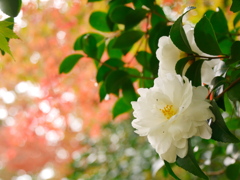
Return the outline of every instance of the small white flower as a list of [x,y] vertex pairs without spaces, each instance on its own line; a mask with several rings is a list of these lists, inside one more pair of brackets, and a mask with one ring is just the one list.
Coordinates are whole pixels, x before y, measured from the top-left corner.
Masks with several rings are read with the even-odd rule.
[[187,78],[174,74],[167,74],[163,77],[159,77],[155,79],[153,87],[149,89],[145,88],[140,88],[138,91],[140,96],[136,102],[132,102],[132,106],[134,110],[133,114],[136,119],[132,120],[132,125],[136,130],[135,132],[141,136],[147,136],[148,140],[152,146],[163,159],[171,163],[176,161],[176,155],[182,158],[186,156],[188,148],[187,140],[195,135],[207,139],[211,138],[212,131],[207,122],[207,120],[214,117],[209,108],[211,105],[206,101],[207,91],[206,87],[193,87]]
[[[157,52],[156,53],[158,60],[160,61],[158,75],[169,73],[175,73],[175,66],[178,60],[182,58],[187,57],[186,53],[178,49],[173,43],[169,36],[164,36],[159,39]],[[212,80],[216,75],[217,70],[218,72],[219,66],[215,66],[221,64],[222,66],[223,62],[219,59],[214,59],[210,61],[204,61],[201,71],[202,77],[202,83],[210,85],[210,84]],[[182,27],[184,28],[184,29],[190,46],[193,51],[201,56],[205,56],[210,57],[212,56],[202,52],[197,46],[195,42],[194,35],[194,30],[190,25],[186,25]],[[184,75],[187,69],[190,65],[190,63],[188,63],[185,67],[183,71]]]

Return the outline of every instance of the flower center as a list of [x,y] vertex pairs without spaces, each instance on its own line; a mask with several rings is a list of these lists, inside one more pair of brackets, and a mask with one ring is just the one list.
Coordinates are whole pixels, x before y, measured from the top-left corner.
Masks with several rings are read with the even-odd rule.
[[177,113],[173,107],[173,105],[167,105],[162,109],[160,109],[160,110],[167,119],[169,119]]

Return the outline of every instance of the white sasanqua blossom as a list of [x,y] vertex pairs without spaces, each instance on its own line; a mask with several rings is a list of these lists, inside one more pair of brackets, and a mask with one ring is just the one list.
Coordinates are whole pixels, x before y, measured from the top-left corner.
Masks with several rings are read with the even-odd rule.
[[194,136],[199,136],[202,138],[207,139],[211,138],[212,130],[208,124],[207,119],[214,119],[214,115],[209,108],[211,106],[206,99],[208,92],[206,88],[202,86],[197,87],[193,87],[187,78],[179,75],[169,73],[163,77],[159,77],[155,79],[153,88],[141,88],[137,90],[140,96],[136,102],[132,102],[134,120],[132,122],[132,126],[136,129],[135,132],[141,136],[147,136],[149,142],[163,160],[165,160],[171,163],[176,161],[176,155],[182,158],[186,156],[188,149],[188,139]]
[[[158,44],[158,48],[156,52],[156,55],[159,61],[160,61],[158,74],[159,76],[163,74],[170,73],[175,73],[175,66],[178,60],[182,58],[187,57],[186,53],[178,49],[173,43],[169,36],[164,36],[159,39]],[[210,85],[212,80],[216,75],[216,74],[219,69],[223,64],[223,63],[224,62],[219,59],[214,59],[210,61],[204,61],[202,65],[201,71],[201,75],[202,83],[209,85]],[[212,57],[213,56],[202,52],[197,46],[194,37],[194,29],[189,25],[184,25],[183,27],[187,37],[190,46],[192,50],[193,51],[199,55],[202,56]],[[183,71],[184,75],[186,71],[190,64],[187,64]]]

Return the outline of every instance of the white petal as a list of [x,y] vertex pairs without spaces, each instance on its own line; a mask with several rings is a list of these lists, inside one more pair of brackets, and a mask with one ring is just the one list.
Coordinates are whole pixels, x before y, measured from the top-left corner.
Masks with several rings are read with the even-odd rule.
[[167,152],[163,154],[161,154],[161,158],[165,160],[170,163],[174,163],[176,160],[176,147],[175,146],[171,146]]

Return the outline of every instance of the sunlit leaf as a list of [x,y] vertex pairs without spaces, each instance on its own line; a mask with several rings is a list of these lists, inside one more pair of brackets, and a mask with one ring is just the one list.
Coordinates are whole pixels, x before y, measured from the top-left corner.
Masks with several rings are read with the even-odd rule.
[[131,110],[132,108],[129,102],[128,104],[124,99],[123,97],[121,98],[119,98],[115,104],[112,110],[113,118],[115,118],[119,115],[127,112]]
[[60,65],[59,70],[60,75],[62,73],[69,73],[76,64],[80,59],[81,58],[84,56],[80,54],[73,54],[69,56],[64,59]]
[[99,11],[96,11],[92,13],[89,19],[89,22],[92,27],[100,31],[105,32],[111,32],[111,28],[109,26],[107,18],[108,18],[107,15],[107,13]]

